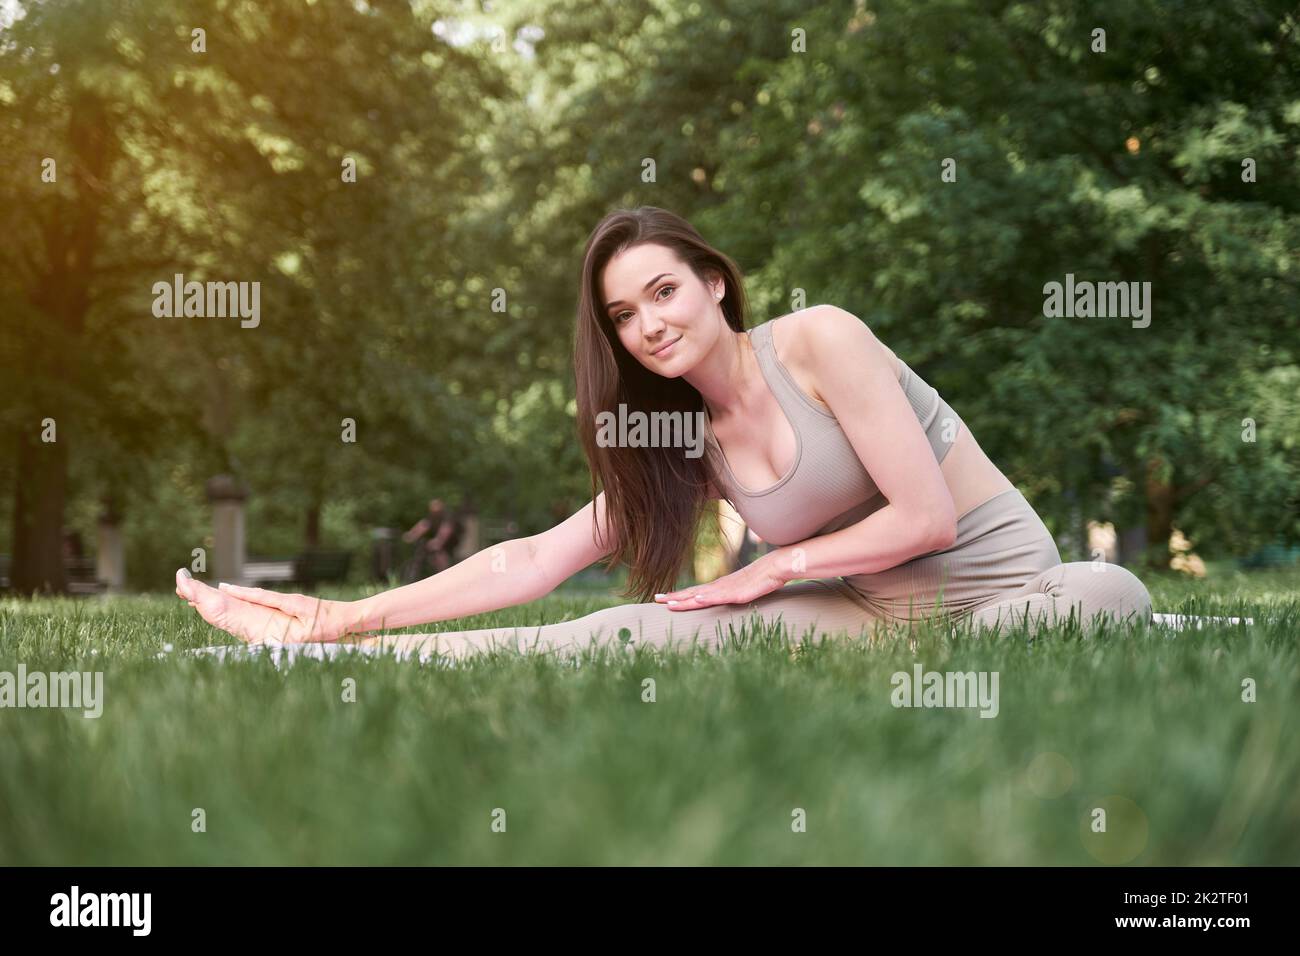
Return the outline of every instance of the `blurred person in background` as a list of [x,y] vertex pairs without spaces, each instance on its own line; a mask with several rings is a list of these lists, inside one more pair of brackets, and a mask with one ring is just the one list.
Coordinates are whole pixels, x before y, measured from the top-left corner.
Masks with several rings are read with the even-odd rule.
[[461,533],[460,523],[457,517],[439,497],[429,500],[427,513],[401,537],[404,542],[415,545],[415,551],[405,568],[404,581],[409,582],[421,579],[431,573],[438,573],[450,567],[453,562],[453,555],[460,541]]

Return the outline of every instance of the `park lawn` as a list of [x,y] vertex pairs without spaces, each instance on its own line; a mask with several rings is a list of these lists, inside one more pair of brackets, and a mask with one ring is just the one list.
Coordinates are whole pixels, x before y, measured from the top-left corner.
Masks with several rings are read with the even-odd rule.
[[[103,671],[103,714],[95,720],[69,709],[0,709],[0,864],[1044,864],[1123,865],[1294,864],[1300,861],[1299,569],[1239,574],[1213,566],[1208,580],[1148,579],[1157,611],[1255,616],[1254,627],[1215,626],[1176,633],[1116,628],[1085,637],[1070,629],[978,639],[938,624],[901,631],[874,647],[848,641],[790,649],[774,631],[748,631],[722,654],[588,658],[578,667],[551,659],[500,656],[450,667],[359,656],[277,669],[268,659],[225,663],[180,652],[224,639],[173,595],[84,600],[0,601],[0,671]],[[999,672],[999,712],[983,719],[976,709],[895,708],[893,676],[923,670]],[[570,618],[619,601],[615,596],[562,591],[526,607],[415,630],[539,623]],[[1106,832],[1092,831],[1095,808],[1106,810]],[[1245,678],[1255,681],[1256,702],[1242,702]],[[342,700],[348,679],[355,681],[355,703]]]

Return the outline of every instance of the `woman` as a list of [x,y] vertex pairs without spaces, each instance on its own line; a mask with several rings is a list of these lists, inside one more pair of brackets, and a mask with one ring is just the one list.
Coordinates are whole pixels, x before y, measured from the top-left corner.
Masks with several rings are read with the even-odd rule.
[[[1075,617],[1087,626],[1106,618],[1151,620],[1151,598],[1139,579],[1122,567],[1098,562],[1062,563],[1053,538],[1027,501],[987,457],[953,409],[854,316],[832,305],[813,306],[745,330],[746,307],[739,269],[683,220],[659,208],[615,211],[597,225],[584,254],[575,349],[579,433],[591,468],[593,501],[547,532],[489,548],[430,578],[352,603],[239,587],[209,588],[179,570],[176,590],[210,622],[245,640],[330,641],[368,631],[457,618],[533,601],[601,557],[630,565],[628,592],[642,601],[535,628],[500,628],[382,638],[384,646],[461,657],[492,647],[569,651],[590,646],[685,646],[695,639],[711,649],[757,616],[784,624],[796,640],[812,634],[856,636],[939,611],[984,626]],[[671,591],[710,500],[726,497],[770,548],[759,560],[709,583]],[[702,425],[704,454],[677,447],[624,447],[597,439],[597,415],[617,412],[620,402],[630,411],[684,413]]]

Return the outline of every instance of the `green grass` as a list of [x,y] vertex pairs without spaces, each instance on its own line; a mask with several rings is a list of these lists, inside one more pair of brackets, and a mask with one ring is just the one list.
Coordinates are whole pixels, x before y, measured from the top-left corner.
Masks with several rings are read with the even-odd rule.
[[[1206,581],[1148,580],[1158,611],[1256,616],[1254,628],[1215,627],[1175,634],[1115,628],[1086,636],[1070,630],[978,640],[940,626],[899,632],[879,646],[820,644],[792,653],[775,632],[755,633],[718,655],[592,659],[577,668],[545,658],[498,657],[448,668],[380,658],[301,662],[282,672],[265,660],[225,663],[179,653],[223,638],[174,596],[0,603],[0,671],[101,670],[106,696],[99,720],[68,710],[0,709],[0,864],[1060,864],[1109,865],[1296,864],[1300,859],[1300,709],[1297,704],[1300,570],[1232,574],[1215,567]],[[999,671],[1000,713],[984,720],[971,710],[894,708],[890,675],[918,663],[928,670]],[[579,616],[616,598],[559,593],[534,604],[437,628],[540,623]],[[1095,806],[1109,811],[1105,834],[1088,829]],[[1257,703],[1240,700],[1246,676],[1257,682]],[[356,703],[341,700],[345,678],[356,681]],[[206,813],[206,832],[192,832],[193,809]],[[806,833],[791,830],[797,807],[806,813]],[[491,828],[497,807],[505,811],[505,833]],[[655,703],[642,702],[645,680],[655,683]]]

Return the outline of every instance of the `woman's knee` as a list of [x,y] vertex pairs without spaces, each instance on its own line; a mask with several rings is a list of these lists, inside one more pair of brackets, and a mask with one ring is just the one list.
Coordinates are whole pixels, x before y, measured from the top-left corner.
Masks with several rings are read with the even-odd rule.
[[1131,571],[1119,565],[1108,565],[1117,576],[1119,581],[1114,582],[1115,600],[1122,606],[1148,622],[1151,620],[1153,607],[1150,592],[1140,579]]
[[1073,606],[1080,606],[1088,615],[1104,612],[1119,618],[1135,618],[1147,621],[1151,620],[1152,600],[1147,588],[1133,572],[1119,565],[1102,562],[1085,561],[1064,563],[1043,573],[1038,579],[1039,589],[1057,601]]

